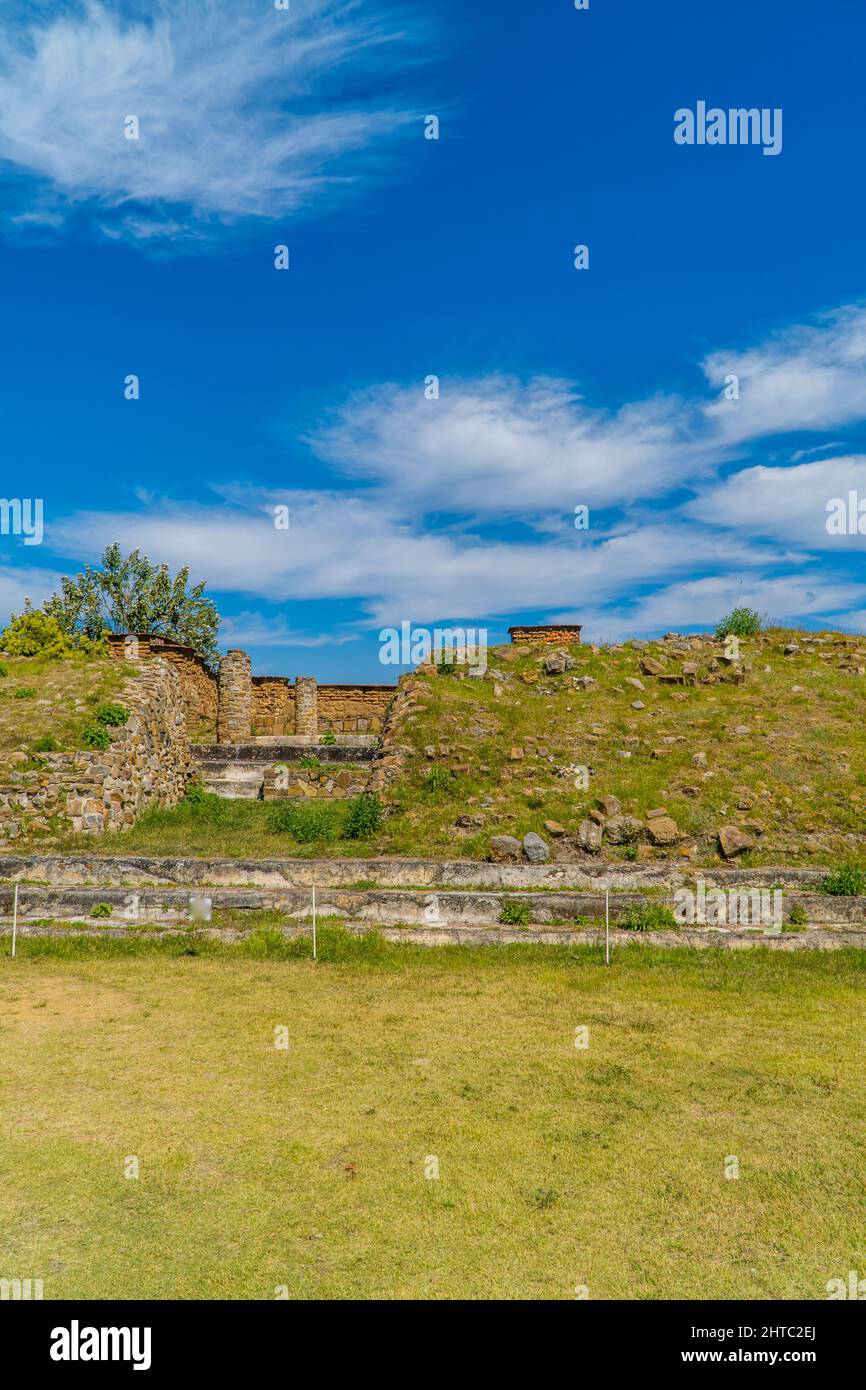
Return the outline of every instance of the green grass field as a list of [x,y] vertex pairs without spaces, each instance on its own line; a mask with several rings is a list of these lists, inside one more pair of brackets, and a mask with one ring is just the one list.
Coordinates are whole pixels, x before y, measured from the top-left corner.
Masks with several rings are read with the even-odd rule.
[[[826,1298],[826,1281],[866,1265],[863,1171],[866,1166],[866,1088],[863,1083],[865,953],[665,952],[639,946],[620,949],[608,970],[593,949],[393,947],[324,930],[317,964],[305,942],[284,943],[266,929],[234,948],[178,937],[159,941],[24,940],[16,961],[0,955],[0,1171],[0,1277],[42,1278],[47,1298],[272,1298],[284,1286],[290,1298],[571,1299],[580,1285],[594,1298]],[[574,1047],[577,1027],[589,1027],[589,1049]],[[274,1047],[279,1025],[287,1028],[288,1050]],[[139,1178],[123,1175],[133,1156]]]

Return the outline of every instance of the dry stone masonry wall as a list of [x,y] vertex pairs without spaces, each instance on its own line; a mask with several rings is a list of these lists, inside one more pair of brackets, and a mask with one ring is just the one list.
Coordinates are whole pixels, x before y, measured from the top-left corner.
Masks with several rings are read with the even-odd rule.
[[0,841],[9,842],[28,832],[48,829],[59,822],[64,829],[95,834],[131,826],[142,811],[152,804],[173,805],[181,798],[192,769],[186,720],[187,700],[180,674],[174,664],[162,656],[143,661],[140,673],[126,682],[117,698],[130,711],[127,723],[114,731],[109,749],[44,755],[44,768],[19,773],[14,783],[0,788]]

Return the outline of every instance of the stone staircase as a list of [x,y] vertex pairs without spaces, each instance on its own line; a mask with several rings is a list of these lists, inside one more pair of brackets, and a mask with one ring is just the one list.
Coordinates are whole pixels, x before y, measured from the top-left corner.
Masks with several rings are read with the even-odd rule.
[[[292,796],[339,798],[364,786],[378,740],[375,736],[356,735],[350,739],[344,737],[337,745],[323,745],[300,738],[269,738],[234,744],[192,745],[190,750],[201,782],[206,790],[226,799],[281,799]],[[308,766],[312,759],[323,765],[321,770]]]

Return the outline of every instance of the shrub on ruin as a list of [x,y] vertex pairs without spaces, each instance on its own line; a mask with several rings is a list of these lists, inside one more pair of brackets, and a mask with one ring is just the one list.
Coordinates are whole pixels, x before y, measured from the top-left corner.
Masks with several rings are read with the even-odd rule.
[[619,927],[627,930],[638,931],[672,930],[677,929],[679,925],[671,909],[663,906],[646,904],[629,907],[617,923]]
[[299,844],[320,841],[333,842],[339,838],[340,831],[337,804],[330,802],[300,802],[284,801],[276,804],[271,813],[271,827],[274,832],[290,834]]
[[508,902],[503,905],[499,915],[499,922],[506,925],[527,926],[530,920],[530,908],[526,903]]
[[99,724],[110,727],[119,727],[125,724],[129,718],[129,711],[123,705],[116,703],[107,703],[102,705],[96,710],[95,717]]
[[37,692],[35,688],[31,687],[18,687],[14,693],[14,698],[19,700],[35,698]]
[[742,638],[753,636],[761,630],[764,624],[764,620],[756,610],[746,607],[736,607],[719,623],[715,631],[716,639],[722,639],[730,635]]
[[866,895],[866,871],[854,864],[847,864],[825,876],[819,884],[819,890],[825,894],[837,896],[857,896]]
[[424,790],[434,793],[446,792],[452,790],[455,780],[454,775],[451,770],[441,766],[434,766],[427,774],[423,781]]
[[380,827],[382,816],[382,807],[378,797],[372,793],[364,793],[349,804],[343,830],[344,838],[351,839],[365,838],[376,833]]
[[111,736],[107,728],[102,725],[96,724],[87,727],[82,734],[82,742],[85,747],[102,750],[107,749],[111,743]]

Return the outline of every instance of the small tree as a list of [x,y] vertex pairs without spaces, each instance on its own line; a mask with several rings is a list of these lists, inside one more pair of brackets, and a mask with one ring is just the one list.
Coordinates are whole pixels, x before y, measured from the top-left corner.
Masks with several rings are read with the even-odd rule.
[[135,548],[125,559],[116,541],[104,550],[100,568],[85,566],[83,572],[72,578],[65,576],[61,578],[61,592],[53,595],[43,605],[44,612],[55,619],[61,631],[71,636],[80,635],[96,641],[106,632],[153,633],[192,647],[208,664],[215,665],[218,658],[216,639],[220,619],[215,604],[204,596],[204,580],[188,590],[189,568],[183,566],[173,579],[167,565],[152,563]]
[[761,630],[763,623],[761,615],[755,610],[745,607],[736,607],[717,626],[715,634],[718,639],[731,635],[743,638],[752,636]]

